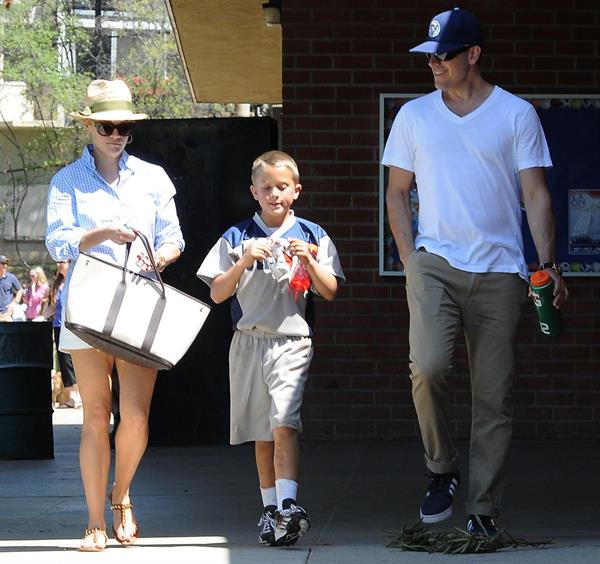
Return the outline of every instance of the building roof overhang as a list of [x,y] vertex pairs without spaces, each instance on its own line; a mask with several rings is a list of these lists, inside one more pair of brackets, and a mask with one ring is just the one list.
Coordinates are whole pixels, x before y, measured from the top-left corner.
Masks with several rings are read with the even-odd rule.
[[190,87],[195,101],[201,103],[262,103],[279,104],[282,100],[282,59],[281,26],[267,27],[263,5],[264,0],[168,0],[167,4]]

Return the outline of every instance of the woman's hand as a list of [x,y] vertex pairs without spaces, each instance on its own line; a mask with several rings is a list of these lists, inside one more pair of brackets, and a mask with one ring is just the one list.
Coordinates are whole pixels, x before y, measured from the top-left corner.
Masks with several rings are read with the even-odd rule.
[[106,237],[115,243],[122,244],[129,243],[135,241],[136,235],[134,231],[126,227],[121,225],[122,226],[108,226],[108,237]]
[[136,236],[134,231],[122,225],[107,225],[109,226],[98,227],[85,232],[81,239],[79,246],[80,251],[86,251],[102,243],[107,240],[109,240],[117,244],[123,244],[133,242]]
[[[140,269],[140,270],[145,272],[153,270],[152,262],[146,253],[140,252],[136,257],[136,264]],[[162,254],[158,252],[154,254],[154,260],[156,268],[161,273],[165,268],[167,264],[166,258]]]

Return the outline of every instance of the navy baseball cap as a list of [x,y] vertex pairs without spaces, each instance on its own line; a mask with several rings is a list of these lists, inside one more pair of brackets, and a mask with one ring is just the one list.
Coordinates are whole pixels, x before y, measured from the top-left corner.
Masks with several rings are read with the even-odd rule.
[[440,53],[454,51],[469,46],[483,44],[483,37],[480,23],[474,15],[469,11],[458,8],[452,10],[446,11],[434,16],[429,25],[428,40],[410,49],[410,52]]

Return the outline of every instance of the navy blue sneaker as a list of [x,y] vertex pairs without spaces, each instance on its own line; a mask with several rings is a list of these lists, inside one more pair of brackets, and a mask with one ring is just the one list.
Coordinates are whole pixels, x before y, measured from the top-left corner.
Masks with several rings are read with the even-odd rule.
[[492,517],[484,515],[478,515],[472,514],[467,517],[466,529],[471,535],[492,538],[498,534],[498,529]]
[[278,544],[275,538],[275,516],[276,506],[266,506],[258,522],[258,526],[260,530],[258,540],[259,544],[266,546],[277,546]]
[[460,483],[460,476],[457,470],[456,472],[442,474],[430,473],[432,480],[427,490],[426,496],[420,510],[420,517],[424,523],[435,523],[440,522],[448,518],[452,515],[452,505],[455,493]]

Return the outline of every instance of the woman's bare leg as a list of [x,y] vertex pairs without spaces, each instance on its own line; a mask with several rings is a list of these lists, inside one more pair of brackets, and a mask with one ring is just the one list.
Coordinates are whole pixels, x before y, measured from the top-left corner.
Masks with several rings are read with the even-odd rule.
[[[79,391],[83,402],[83,421],[80,448],[80,465],[88,511],[88,528],[106,528],[105,516],[106,492],[110,462],[110,448],[108,438],[111,400],[110,377],[114,358],[94,349],[78,349],[71,351],[72,358],[77,378]],[[82,548],[93,546],[103,549],[105,538],[97,534],[86,537],[82,543]]]
[[[111,501],[115,504],[130,504],[129,491],[130,485],[146,448],[148,439],[148,419],[150,406],[157,375],[157,370],[132,364],[116,358],[120,389],[119,398],[121,420],[115,438],[115,479],[112,491]],[[129,542],[137,536],[137,528],[130,510],[125,511],[125,526],[123,526],[120,511],[114,510],[113,515],[114,530],[121,542]]]

